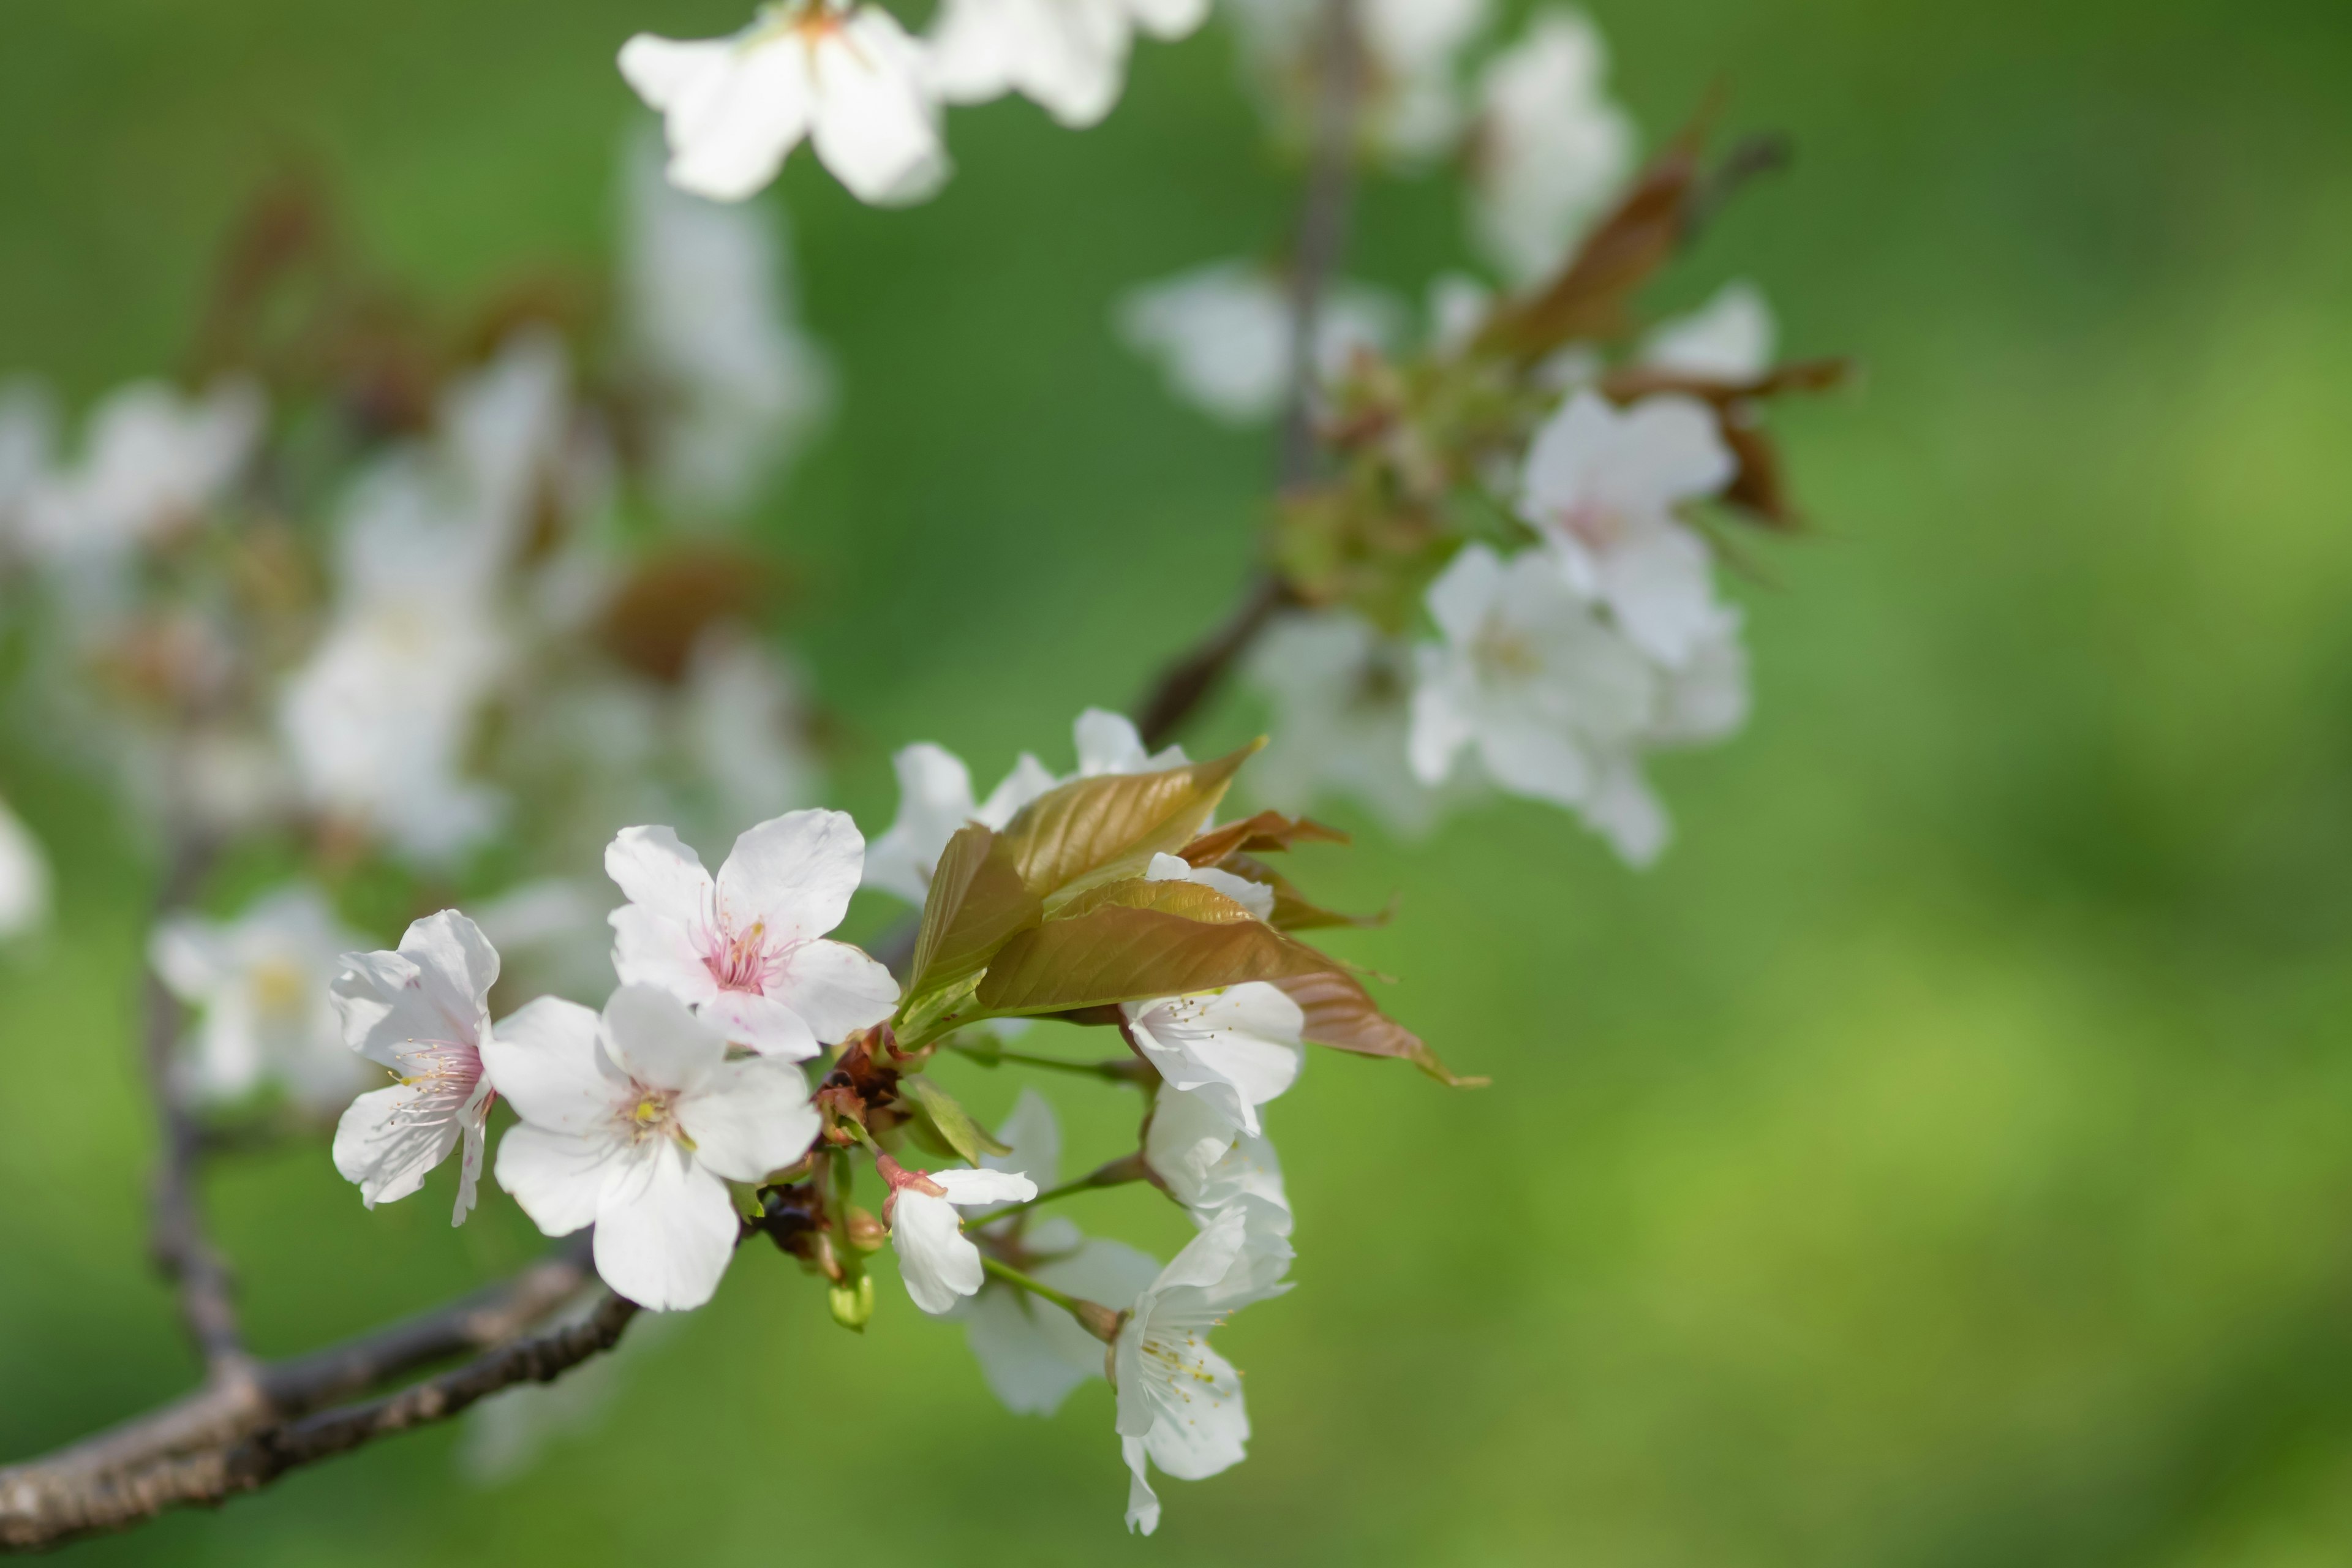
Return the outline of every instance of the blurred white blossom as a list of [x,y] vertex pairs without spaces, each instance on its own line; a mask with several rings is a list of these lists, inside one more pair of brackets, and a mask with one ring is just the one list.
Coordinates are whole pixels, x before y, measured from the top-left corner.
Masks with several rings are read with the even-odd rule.
[[1423,783],[1410,766],[1408,752],[1413,668],[1411,647],[1346,610],[1286,613],[1265,632],[1245,665],[1249,679],[1266,693],[1272,705],[1271,743],[1254,765],[1253,789],[1261,799],[1300,812],[1326,795],[1346,795],[1369,807],[1401,835],[1423,833],[1436,818],[1444,794]]
[[263,896],[233,919],[215,920],[182,910],[161,921],[150,939],[150,960],[167,988],[199,1015],[182,1065],[190,1092],[205,1100],[236,1100],[269,1084],[315,1110],[338,1110],[366,1075],[363,1066],[343,1047],[343,1032],[329,992],[348,953],[361,940],[337,920],[324,894],[310,884],[292,884]]
[[638,95],[666,116],[669,179],[682,190],[719,201],[742,201],[772,182],[791,150],[805,137],[830,171],[859,199],[878,205],[923,201],[940,187],[949,172],[921,47],[881,6],[838,0],[786,0],[765,6],[746,28],[730,37],[688,42],[640,34],[621,50],[619,68]]
[[1528,452],[1518,503],[1519,515],[1542,531],[1569,580],[1580,593],[1606,605],[1627,638],[1654,659],[1679,666],[1717,617],[1710,552],[1705,539],[1677,515],[1679,506],[1719,492],[1738,468],[1710,409],[1696,399],[1676,395],[1653,396],[1622,411],[1595,392],[1578,392],[1538,433]]
[[1745,383],[1764,374],[1772,364],[1777,330],[1770,308],[1760,289],[1751,282],[1738,280],[1725,285],[1706,304],[1693,313],[1664,321],[1644,339],[1640,356],[1643,363],[1658,369],[1713,380]]
[[[1360,132],[1365,142],[1391,163],[1411,169],[1442,156],[1460,140],[1465,120],[1460,57],[1492,18],[1492,0],[1360,0],[1354,10],[1363,58]],[[1228,0],[1250,75],[1278,120],[1297,131],[1311,124],[1329,13],[1323,0]]]
[[52,876],[47,857],[39,841],[5,801],[0,801],[0,942],[22,936],[46,924],[51,912]]
[[133,546],[168,535],[198,521],[240,476],[263,432],[267,408],[258,389],[247,382],[226,379],[198,398],[188,398],[161,381],[132,384],[110,395],[89,415],[79,458],[30,484],[22,504],[22,538],[29,553],[52,563],[110,562]]
[[[1173,394],[1229,425],[1245,425],[1269,419],[1280,410],[1291,389],[1293,309],[1288,286],[1280,274],[1252,263],[1231,261],[1213,264],[1137,288],[1121,300],[1118,311],[1118,331],[1132,349],[1160,365]],[[1402,340],[1405,312],[1392,298],[1365,286],[1344,282],[1327,292],[1318,319],[1315,362],[1321,378],[1337,376],[1359,348],[1383,349]]]
[[1121,94],[1134,31],[1139,28],[1164,38],[1178,38],[1195,29],[1208,15],[1209,0],[944,0],[929,36],[928,79],[934,92],[950,104],[977,104],[1017,90],[1045,108],[1061,123],[1075,128],[1092,126],[1107,116]]
[[1631,168],[1635,141],[1629,119],[1605,95],[1606,50],[1596,28],[1580,12],[1551,7],[1537,13],[1523,37],[1487,64],[1480,80],[1480,117],[1473,159],[1473,226],[1481,245],[1511,282],[1530,283],[1559,266]]
[[824,354],[801,330],[794,315],[790,259],[780,210],[719,205],[677,189],[664,178],[657,149],[635,142],[625,168],[628,221],[623,258],[628,331],[634,355],[650,382],[652,478],[662,499],[688,514],[738,512],[791,458],[821,419],[831,400],[832,374]]
[[691,652],[677,714],[682,752],[712,795],[717,817],[730,823],[766,819],[817,798],[822,768],[808,738],[808,718],[801,678],[781,657],[746,628],[723,623],[705,630]]

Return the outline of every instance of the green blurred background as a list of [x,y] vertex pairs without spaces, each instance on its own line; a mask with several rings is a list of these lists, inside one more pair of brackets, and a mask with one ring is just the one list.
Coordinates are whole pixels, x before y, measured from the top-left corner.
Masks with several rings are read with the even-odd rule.
[[[922,1321],[894,1290],[864,1341],[838,1332],[796,1270],[747,1253],[715,1305],[630,1351],[605,1413],[502,1489],[460,1481],[456,1429],[395,1441],[228,1507],[79,1550],[78,1561],[230,1564],[940,1563],[2277,1565],[2352,1559],[2352,14],[2337,0],[2051,5],[2048,0],[1600,0],[1622,92],[1655,139],[1723,76],[1739,123],[1793,132],[1798,168],[1746,200],[1658,293],[1671,306],[1746,274],[1780,307],[1791,352],[1859,353],[1864,387],[1780,417],[1816,530],[1748,592],[1761,704],[1749,735],[1658,770],[1682,836],[1658,871],[1629,874],[1562,814],[1514,803],[1311,864],[1318,889],[1403,910],[1350,953],[1402,975],[1394,1010],[1493,1090],[1451,1095],[1400,1068],[1326,1056],[1273,1114],[1300,1212],[1299,1290],[1226,1330],[1258,1431],[1247,1464],[1206,1484],[1169,1483],[1160,1537],[1128,1541],[1108,1396],[1097,1384],[1045,1423],[997,1410],[952,1327]],[[1216,31],[1141,51],[1129,96],[1105,129],[1074,136],[1018,102],[953,117],[961,173],[939,202],[903,215],[861,210],[799,156],[784,178],[813,327],[839,357],[841,416],[761,522],[806,569],[792,633],[845,725],[837,803],[887,821],[888,749],[926,736],[965,751],[988,780],[1022,746],[1059,760],[1077,707],[1118,703],[1223,608],[1244,564],[1268,447],[1172,406],[1106,329],[1127,284],[1281,239],[1289,196]],[[691,37],[738,24],[741,0],[8,0],[0,40],[0,367],[49,373],[76,403],[179,357],[217,240],[243,197],[290,153],[331,168],[379,258],[452,303],[540,264],[594,269],[611,251],[614,148],[635,112],[611,56],[640,26]],[[194,1368],[140,1245],[150,1132],[129,1038],[145,875],[75,782],[16,743],[10,788],[59,859],[62,914],[44,947],[0,968],[0,1452],[24,1456],[181,1390]],[[299,1350],[494,1275],[540,1245],[502,1201],[453,1235],[435,1197],[366,1215],[316,1148],[232,1164],[210,1190],[264,1352]],[[1370,188],[1354,270],[1407,290],[1461,253],[1455,195],[1436,180]],[[1166,1249],[1182,1223],[1132,1194],[1098,1194],[1077,1217]],[[1055,1086],[1097,1149],[1124,1107]],[[970,1070],[955,1083],[992,1115],[1017,1084]],[[1241,737],[1255,716],[1230,701],[1192,739]]]

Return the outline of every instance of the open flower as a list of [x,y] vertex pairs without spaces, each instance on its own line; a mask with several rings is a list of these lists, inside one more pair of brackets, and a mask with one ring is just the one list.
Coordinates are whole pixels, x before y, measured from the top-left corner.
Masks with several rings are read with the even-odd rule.
[[[1253,263],[1220,262],[1137,287],[1118,305],[1118,326],[1129,347],[1160,366],[1171,390],[1185,402],[1224,423],[1239,426],[1267,420],[1280,410],[1292,387],[1292,304],[1289,286],[1277,272]],[[1381,348],[1402,337],[1404,311],[1389,295],[1344,280],[1328,291],[1318,325],[1314,358],[1317,375],[1327,380],[1343,370],[1359,347]]]
[[[952,1314],[965,1324],[967,1341],[992,1391],[1014,1413],[1051,1415],[1081,1383],[1107,1375],[1103,1343],[1065,1311],[1005,1281],[985,1279],[979,1292],[958,1302]],[[1066,1218],[1022,1215],[989,1223],[982,1213],[974,1215],[992,1247],[1010,1252],[1031,1278],[1076,1298],[1103,1303],[1130,1302],[1159,1274],[1160,1261],[1118,1241],[1086,1237]],[[1057,1180],[1059,1133],[1051,1107],[1034,1089],[1025,1089],[996,1135],[1009,1152],[980,1156],[989,1169],[1018,1172],[1041,1187],[1051,1188]]]
[[329,993],[343,956],[361,941],[339,921],[320,890],[305,883],[268,893],[232,920],[216,921],[182,911],[160,922],[150,942],[151,962],[169,990],[202,1015],[184,1067],[192,1089],[203,1100],[234,1100],[274,1080],[305,1103],[324,1108],[340,1106],[360,1079],[360,1068],[343,1047],[343,1034]]
[[876,1163],[890,1190],[883,1209],[908,1293],[920,1310],[934,1316],[950,1311],[960,1299],[978,1292],[985,1272],[978,1248],[964,1236],[959,1208],[1024,1201],[1036,1195],[1037,1187],[1023,1173],[984,1169],[908,1170],[886,1155],[878,1155]]
[[865,882],[919,904],[924,901],[939,858],[954,834],[970,821],[1001,830],[1023,806],[1055,786],[1056,780],[1034,756],[1024,752],[984,802],[976,800],[968,766],[952,753],[925,742],[901,750],[893,760],[901,793],[898,814],[887,832],[871,845],[865,860]]
[[929,36],[929,81],[947,102],[975,105],[1017,90],[1042,106],[1065,126],[1082,128],[1099,122],[1115,105],[1122,89],[1133,32],[1139,26],[1167,39],[1180,37],[1197,28],[1209,14],[1208,0],[946,0]]
[[1244,1197],[1217,1215],[1138,1297],[1113,1348],[1118,1386],[1117,1428],[1132,1477],[1127,1517],[1129,1529],[1152,1533],[1160,1508],[1149,1481],[1147,1464],[1181,1479],[1205,1479],[1242,1460],[1249,1430],[1239,1372],[1207,1344],[1207,1334],[1242,1307],[1280,1294],[1293,1252],[1269,1207]]
[[461,1224],[475,1205],[488,1118],[496,1092],[485,1072],[482,1052],[492,1034],[488,996],[499,973],[499,955],[472,921],[448,910],[411,924],[396,951],[345,954],[331,993],[349,1047],[394,1073],[396,1085],[358,1097],[341,1120],[332,1149],[337,1169],[359,1185],[367,1207],[408,1196],[462,1142],[463,1152],[453,1224]]
[[730,38],[688,42],[639,34],[624,46],[618,64],[626,80],[650,106],[663,112],[670,151],[669,179],[682,189],[722,202],[745,199],[771,183],[790,151],[806,137],[827,167],[862,201],[899,205],[927,198],[944,182],[948,170],[934,104],[923,81],[923,50],[882,7],[837,0],[785,0],[764,6],[750,26]]
[[1522,517],[1543,531],[1579,591],[1607,605],[1630,640],[1653,657],[1672,666],[1682,663],[1717,617],[1709,551],[1703,538],[1676,516],[1676,507],[1719,491],[1738,468],[1707,406],[1682,395],[1654,396],[1622,412],[1594,392],[1574,395],[1538,432],[1529,450],[1518,506]]
[[1196,1224],[1205,1226],[1245,1195],[1260,1201],[1280,1215],[1278,1221],[1268,1219],[1284,1236],[1289,1233],[1291,1210],[1276,1152],[1264,1133],[1246,1133],[1208,1100],[1199,1094],[1163,1094],[1158,1100],[1146,1132],[1143,1158],[1167,1192],[1192,1213]]
[[1605,49],[1598,32],[1580,12],[1551,7],[1535,16],[1525,37],[1489,62],[1480,81],[1481,117],[1474,153],[1474,226],[1490,257],[1515,282],[1531,282],[1559,266],[1625,174],[1633,157],[1632,124],[1604,93]]
[[761,824],[741,834],[715,879],[668,826],[625,828],[606,850],[605,869],[631,901],[613,913],[615,970],[624,984],[659,986],[688,1005],[727,1039],[766,1054],[802,1059],[891,1016],[899,988],[885,967],[854,946],[822,939],[842,921],[861,876],[865,845],[851,817],[840,812],[803,809]]
[[1272,623],[1248,658],[1247,674],[1272,700],[1274,742],[1253,765],[1252,789],[1259,798],[1293,811],[1305,811],[1324,795],[1345,795],[1369,806],[1401,836],[1420,836],[1436,821],[1442,795],[1413,775],[1407,756],[1412,668],[1410,646],[1384,635],[1350,611],[1286,613]]
[[1304,1061],[1304,1016],[1297,1003],[1276,985],[1253,981],[1206,994],[1123,1005],[1127,1035],[1175,1095],[1198,1097],[1234,1127],[1254,1136],[1262,1131],[1256,1108],[1285,1092],[1296,1080]]
[[726,1182],[755,1182],[800,1157],[818,1133],[819,1120],[797,1065],[771,1058],[728,1058],[726,1041],[669,994],[648,986],[624,985],[600,1015],[575,1004],[542,997],[505,1021],[483,1052],[490,1073],[523,1121],[499,1142],[495,1176],[545,1234],[561,1237],[593,1224],[597,1272],[614,1291],[652,1310],[686,1310],[708,1302],[726,1270],[741,1228]]

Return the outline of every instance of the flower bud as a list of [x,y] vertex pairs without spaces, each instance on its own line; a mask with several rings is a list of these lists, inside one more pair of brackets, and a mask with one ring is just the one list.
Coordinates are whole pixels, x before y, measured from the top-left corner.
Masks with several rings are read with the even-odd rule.
[[828,1304],[835,1321],[844,1328],[861,1333],[873,1314],[875,1304],[875,1290],[872,1276],[860,1272],[855,1278],[830,1286],[828,1289]]
[[888,1230],[877,1217],[862,1209],[850,1207],[845,1215],[845,1227],[849,1245],[859,1252],[870,1253],[880,1249],[887,1241]]

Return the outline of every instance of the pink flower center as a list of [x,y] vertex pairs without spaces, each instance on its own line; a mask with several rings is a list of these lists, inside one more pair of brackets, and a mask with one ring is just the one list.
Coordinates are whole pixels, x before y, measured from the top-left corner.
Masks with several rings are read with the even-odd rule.
[[761,995],[782,967],[783,950],[770,950],[762,923],[756,923],[740,934],[729,933],[722,928],[703,956],[706,967],[720,989]]
[[[477,1047],[455,1041],[410,1041],[411,1048],[396,1053],[402,1083],[420,1091],[394,1113],[393,1122],[404,1127],[425,1128],[442,1126],[465,1115],[483,1076],[480,1057]],[[475,1114],[486,1118],[495,1095],[485,1096]]]
[[1625,517],[1620,510],[1599,502],[1587,500],[1566,509],[1559,514],[1559,524],[1569,535],[1595,552],[1605,552],[1622,541],[1628,530]]

